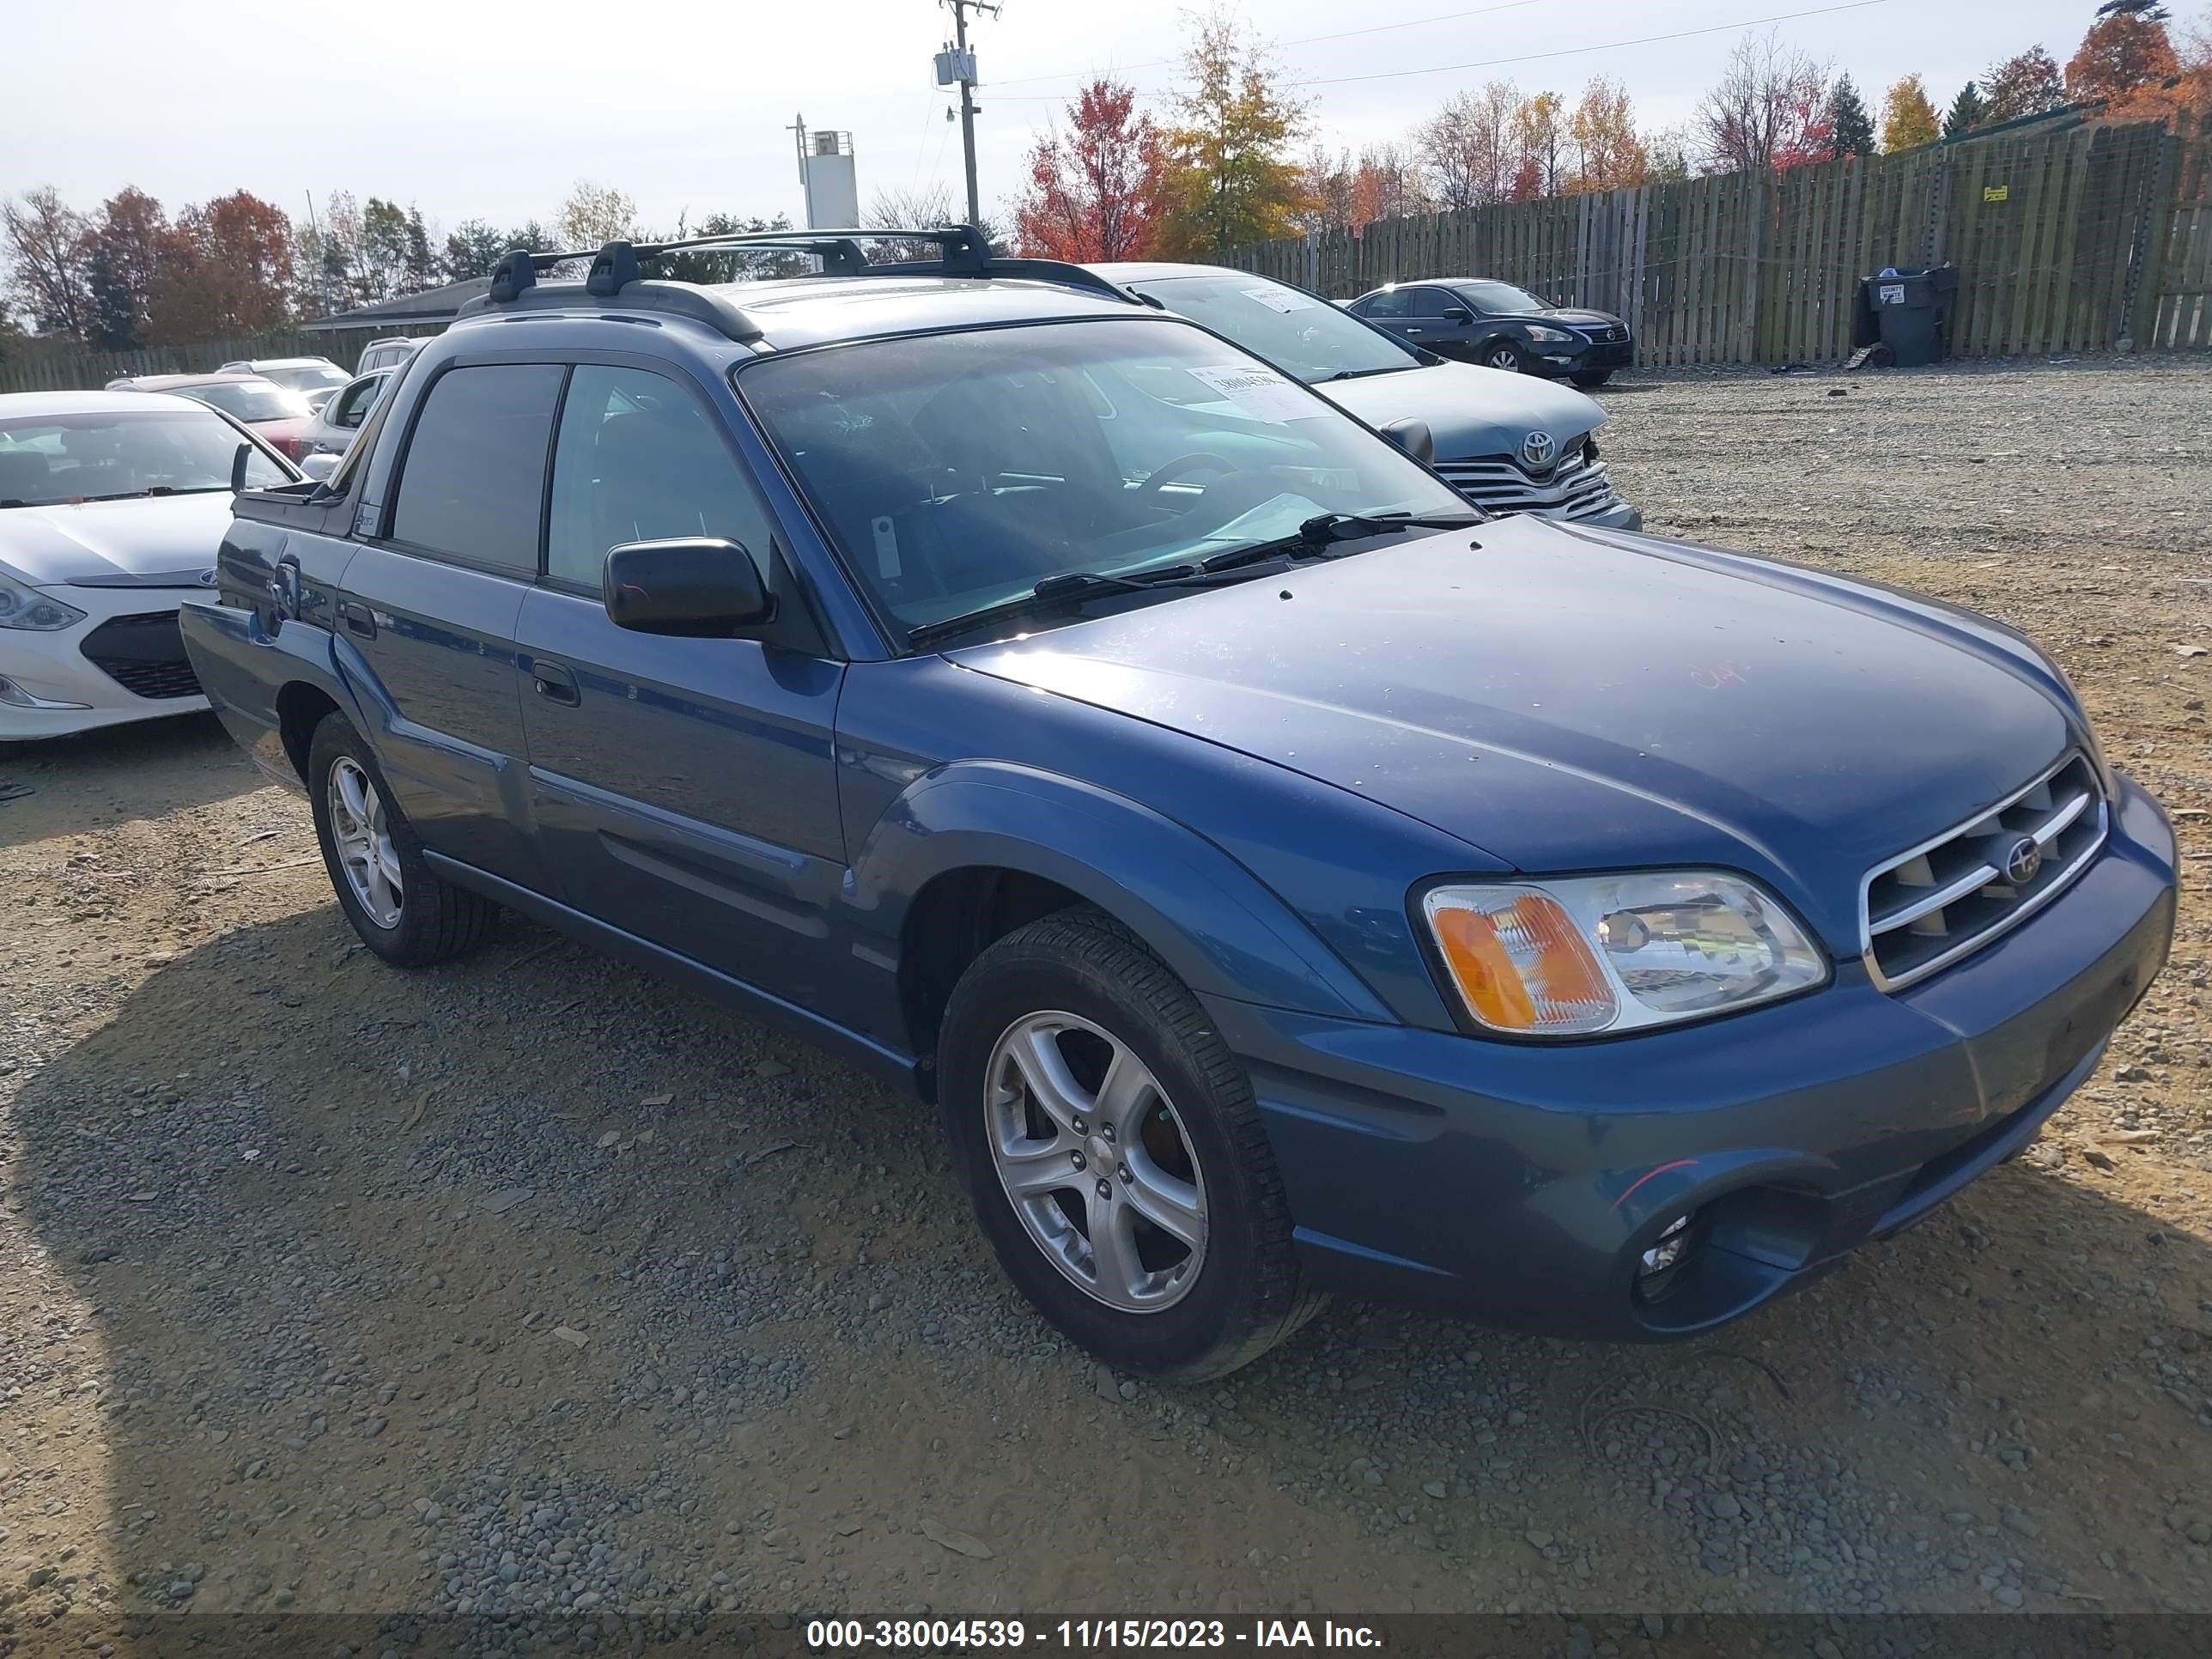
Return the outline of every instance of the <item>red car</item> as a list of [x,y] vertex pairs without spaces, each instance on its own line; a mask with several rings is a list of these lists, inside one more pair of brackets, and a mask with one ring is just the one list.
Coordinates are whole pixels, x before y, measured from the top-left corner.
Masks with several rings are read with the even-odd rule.
[[110,381],[106,390],[171,392],[192,398],[227,413],[245,424],[290,459],[296,461],[307,455],[312,445],[308,434],[315,422],[313,410],[302,395],[257,375],[218,373],[204,374],[158,374],[128,377]]

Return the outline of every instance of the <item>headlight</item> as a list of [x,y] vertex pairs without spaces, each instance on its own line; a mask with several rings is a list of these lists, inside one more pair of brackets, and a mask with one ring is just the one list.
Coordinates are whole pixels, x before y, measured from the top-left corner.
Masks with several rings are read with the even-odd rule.
[[4,574],[0,574],[0,629],[46,632],[64,629],[84,619],[86,612],[53,599]]
[[1563,343],[1573,341],[1577,337],[1568,331],[1544,325],[1531,325],[1527,326],[1527,333],[1531,340],[1541,343]]
[[1780,904],[1747,879],[1718,872],[1693,871],[1634,873],[1527,884],[1442,886],[1425,894],[1423,907],[1438,951],[1468,1013],[1487,1030],[1514,1035],[1561,1037],[1636,1030],[1750,1006],[1824,983],[1830,974],[1826,960]]

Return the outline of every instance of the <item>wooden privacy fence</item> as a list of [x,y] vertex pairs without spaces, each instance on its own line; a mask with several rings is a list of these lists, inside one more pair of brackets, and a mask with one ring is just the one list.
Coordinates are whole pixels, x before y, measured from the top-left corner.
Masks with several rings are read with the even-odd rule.
[[392,334],[420,332],[420,329],[389,327],[314,332],[285,330],[245,338],[118,352],[49,352],[36,345],[17,355],[0,356],[0,392],[100,388],[112,379],[141,374],[209,372],[228,361],[306,356],[327,357],[350,371],[368,340]]
[[1843,356],[1850,349],[1861,279],[1885,269],[1953,261],[1960,275],[1949,326],[1954,356],[1990,356],[2108,349],[2212,346],[2212,133],[2177,136],[2156,123],[2026,132],[1797,167],[1771,179],[1730,175],[1378,222],[1357,236],[1341,233],[1262,244],[1232,255],[1231,263],[1344,300],[1389,282],[1456,274],[1504,278],[1560,302],[1621,314],[1636,331],[1639,362],[1655,365],[1808,361]]

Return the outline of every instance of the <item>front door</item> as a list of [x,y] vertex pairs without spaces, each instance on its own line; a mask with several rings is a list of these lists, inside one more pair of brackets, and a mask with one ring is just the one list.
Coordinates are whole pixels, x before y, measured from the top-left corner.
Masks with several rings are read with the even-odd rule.
[[522,702],[539,845],[570,906],[789,1000],[819,1010],[829,1000],[828,917],[844,871],[834,751],[834,721],[843,665],[745,640],[647,635],[617,628],[599,599],[606,551],[622,543],[687,536],[726,537],[749,550],[772,586],[773,524],[714,410],[696,386],[645,368],[585,363],[573,369],[555,443],[544,580],[524,601],[518,629]]
[[558,365],[497,363],[450,368],[428,389],[400,464],[387,534],[366,542],[346,568],[331,630],[367,669],[366,700],[380,706],[385,731],[372,737],[400,808],[427,848],[507,879],[538,885],[537,852],[526,830],[520,775],[525,738],[514,670],[516,617],[536,572],[547,446],[564,372]]

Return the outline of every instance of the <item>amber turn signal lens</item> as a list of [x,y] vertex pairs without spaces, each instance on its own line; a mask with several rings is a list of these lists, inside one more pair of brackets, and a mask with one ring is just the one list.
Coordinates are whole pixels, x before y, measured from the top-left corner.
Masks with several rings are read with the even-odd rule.
[[1452,889],[1431,895],[1425,905],[1443,960],[1470,1012],[1480,1023],[1498,1031],[1565,1035],[1603,1030],[1614,1018],[1618,1004],[1610,983],[1571,915],[1556,901],[1535,889],[1498,887]]

